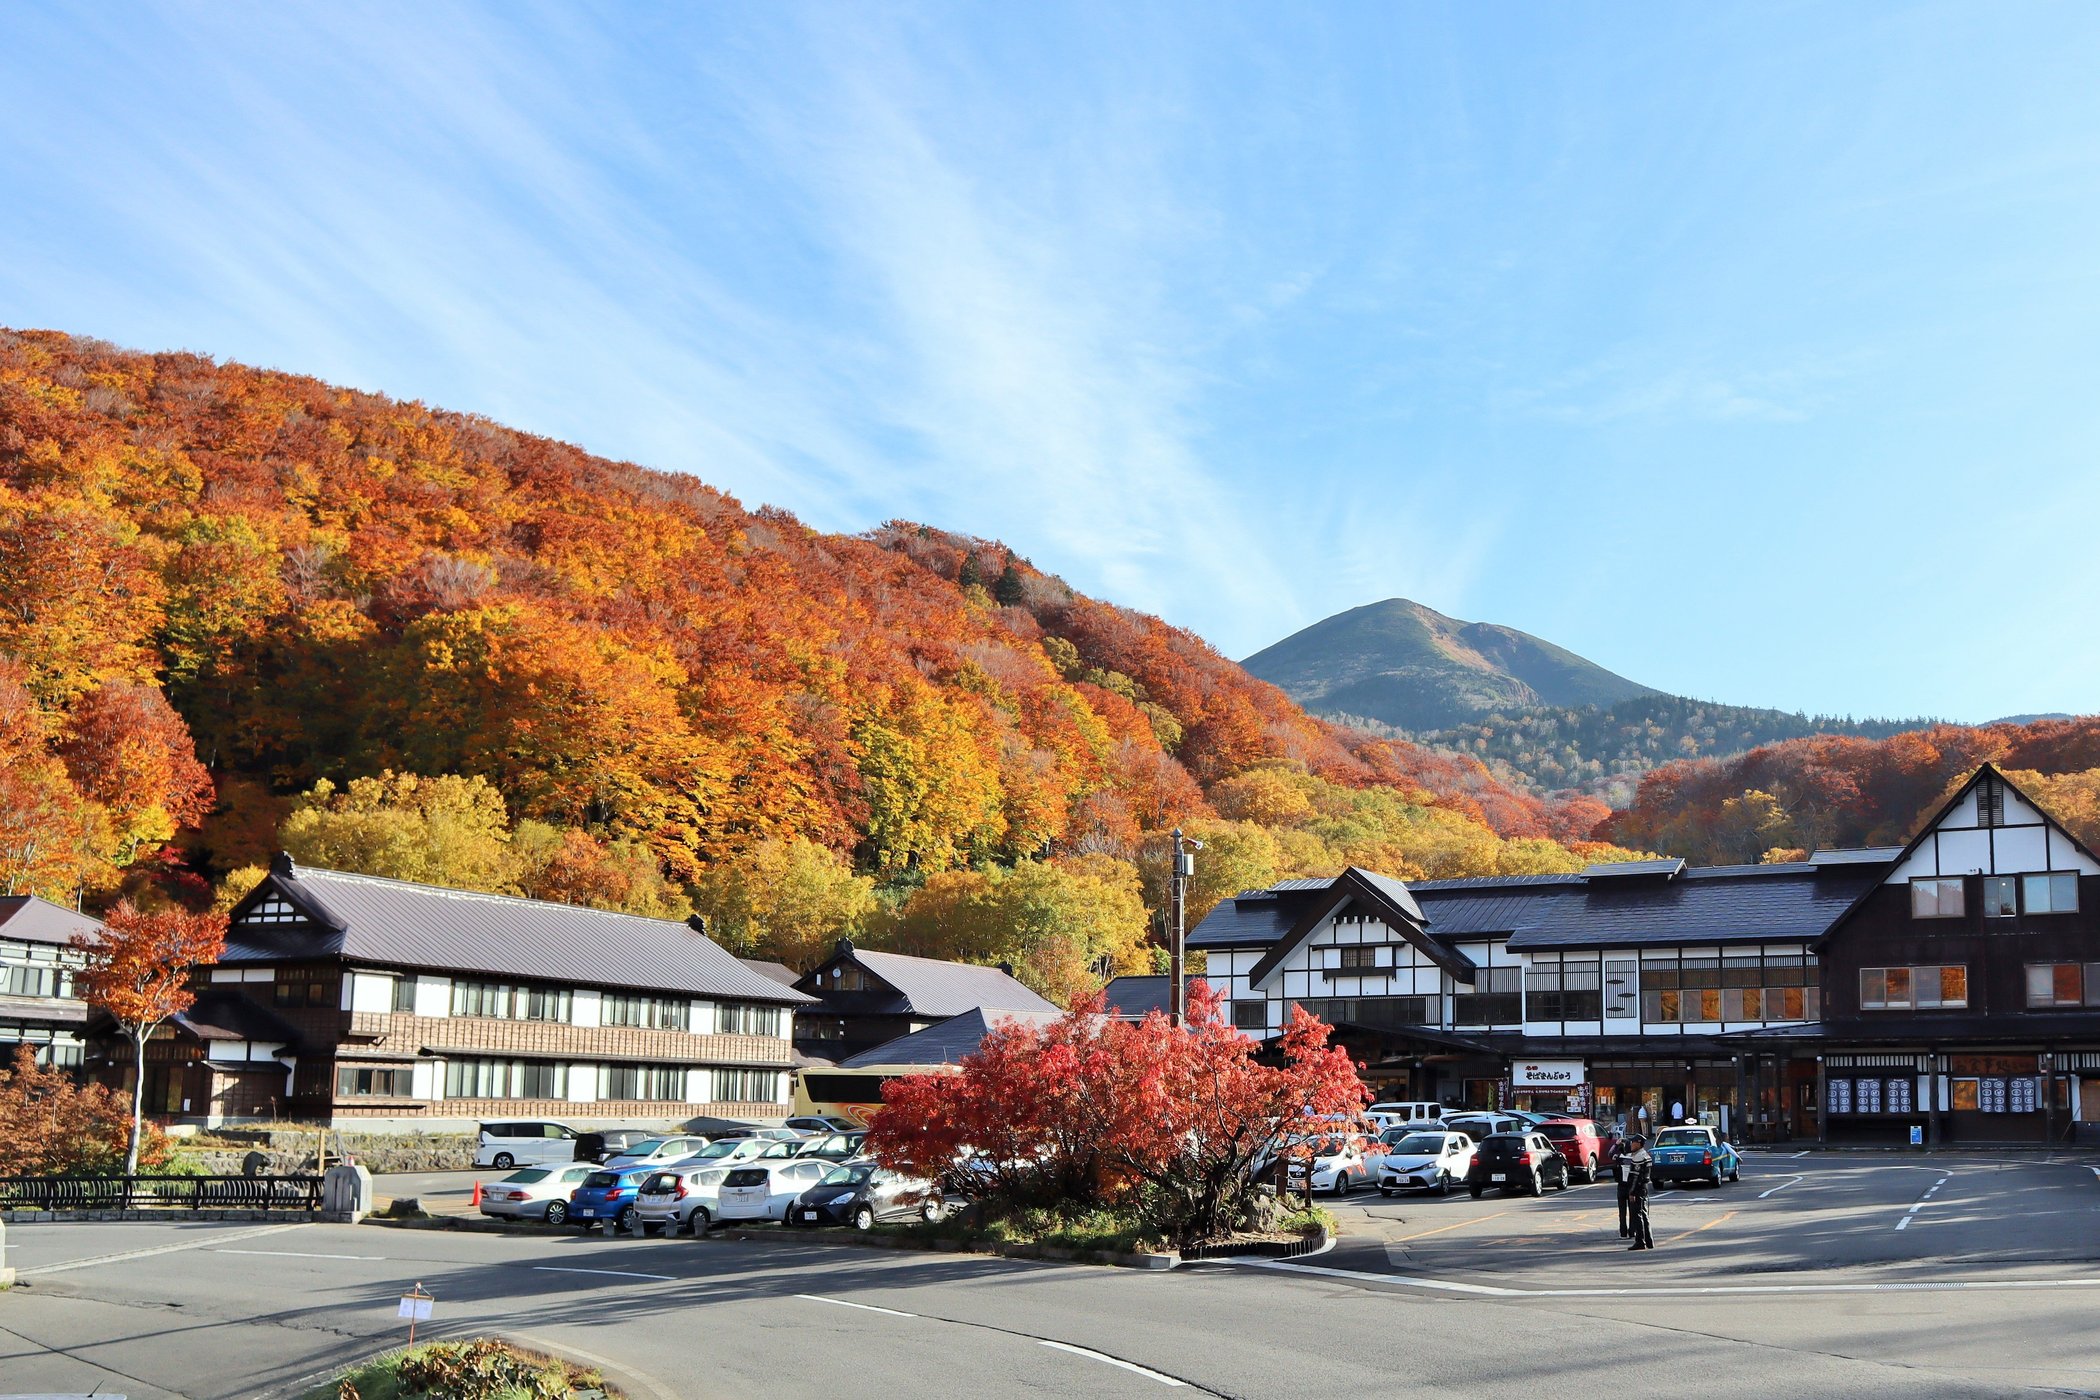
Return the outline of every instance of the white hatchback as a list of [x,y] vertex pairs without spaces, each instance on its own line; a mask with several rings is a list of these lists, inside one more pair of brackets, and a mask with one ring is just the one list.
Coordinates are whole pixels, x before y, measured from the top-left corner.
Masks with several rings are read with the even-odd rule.
[[837,1164],[822,1159],[800,1158],[790,1160],[746,1161],[732,1168],[719,1186],[716,1217],[721,1222],[744,1220],[782,1220],[789,1208],[803,1192],[823,1179]]
[[1381,1195],[1391,1196],[1403,1189],[1435,1190],[1439,1195],[1446,1195],[1453,1187],[1464,1184],[1476,1151],[1473,1140],[1464,1133],[1431,1130],[1406,1133],[1390,1144],[1379,1171],[1378,1186]]
[[697,1167],[687,1162],[653,1174],[644,1182],[636,1199],[638,1225],[644,1235],[688,1231],[697,1238],[706,1232],[715,1218],[721,1185],[733,1168],[723,1166]]

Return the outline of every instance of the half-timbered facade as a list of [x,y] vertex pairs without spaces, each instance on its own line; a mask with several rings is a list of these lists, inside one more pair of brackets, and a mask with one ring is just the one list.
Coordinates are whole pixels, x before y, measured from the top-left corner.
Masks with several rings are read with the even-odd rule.
[[1380,1096],[1491,1106],[1581,1109],[1651,1124],[1697,1115],[1749,1138],[1909,1141],[2011,1141],[2067,1137],[2077,1121],[2100,1121],[2100,861],[2000,775],[1986,767],[1904,848],[1819,852],[1806,862],[1703,868],[1668,859],[1598,865],[1578,874],[1402,883],[1363,869],[1246,892],[1217,906],[1190,935],[1239,1030],[1258,1039],[1276,1036],[1295,1002],[1332,1023]]

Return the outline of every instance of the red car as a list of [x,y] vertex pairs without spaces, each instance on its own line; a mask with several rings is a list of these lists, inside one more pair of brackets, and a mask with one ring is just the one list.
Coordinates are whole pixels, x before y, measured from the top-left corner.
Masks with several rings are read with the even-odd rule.
[[1586,1183],[1597,1181],[1601,1166],[1608,1160],[1607,1145],[1600,1136],[1595,1123],[1589,1119],[1562,1118],[1547,1121],[1538,1128],[1565,1160],[1572,1176]]

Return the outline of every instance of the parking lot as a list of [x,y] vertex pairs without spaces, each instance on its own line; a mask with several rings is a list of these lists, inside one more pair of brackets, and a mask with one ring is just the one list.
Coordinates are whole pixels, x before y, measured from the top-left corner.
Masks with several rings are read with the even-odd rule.
[[831,1399],[849,1370],[859,1394],[1141,1396],[1165,1388],[1249,1398],[1407,1384],[1454,1395],[1677,1393],[1695,1371],[1701,1396],[1833,1395],[1930,1397],[2100,1391],[2100,1363],[2088,1341],[2100,1260],[2100,1161],[2029,1157],[1757,1154],[1736,1185],[1665,1190],[1655,1203],[1656,1253],[1624,1253],[1609,1182],[1545,1195],[1382,1199],[1370,1191],[1333,1203],[1347,1231],[1332,1251],[1304,1260],[1198,1266],[1168,1274],[847,1248],[794,1233],[744,1243],[520,1231],[473,1235],[368,1225],[59,1224],[18,1226],[7,1237],[25,1286],[0,1301],[0,1371],[14,1388],[82,1393],[95,1384],[141,1399],[288,1396],[328,1369],[400,1340],[394,1300],[415,1281],[438,1297],[438,1333],[502,1330],[622,1364],[639,1399],[754,1394]]

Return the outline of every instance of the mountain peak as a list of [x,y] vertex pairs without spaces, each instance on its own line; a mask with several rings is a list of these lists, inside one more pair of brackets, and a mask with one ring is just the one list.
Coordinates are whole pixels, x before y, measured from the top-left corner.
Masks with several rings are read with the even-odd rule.
[[1353,608],[1317,622],[1247,658],[1242,664],[1252,674],[1275,685],[1315,713],[1359,716],[1409,730],[1438,729],[1496,710],[1549,706],[1607,705],[1662,693],[1612,672],[1564,648],[1506,625],[1458,620],[1414,600],[1396,597]]

